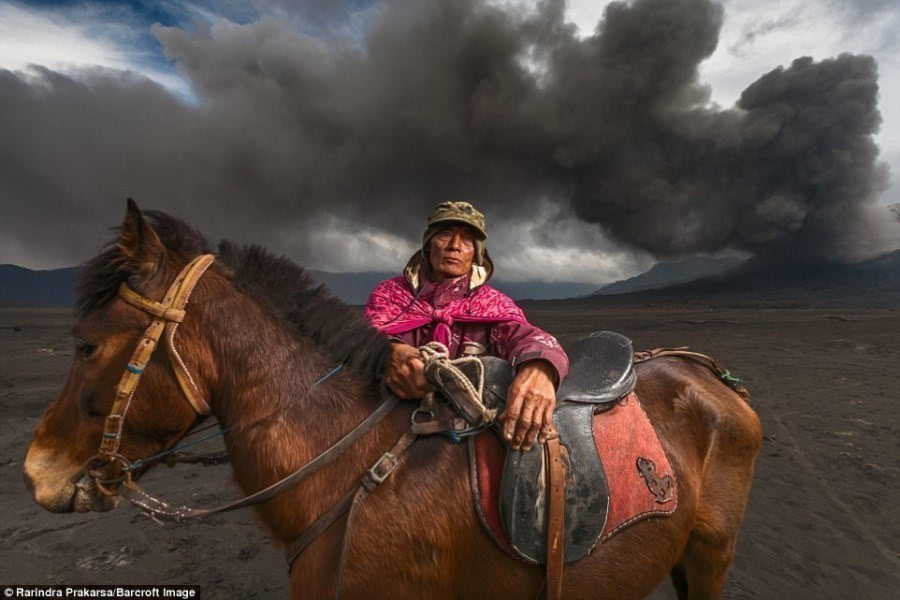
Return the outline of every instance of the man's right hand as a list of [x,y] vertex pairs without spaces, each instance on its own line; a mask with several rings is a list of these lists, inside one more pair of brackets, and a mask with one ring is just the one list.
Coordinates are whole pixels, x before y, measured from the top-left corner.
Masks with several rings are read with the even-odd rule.
[[419,399],[435,389],[426,379],[424,365],[418,349],[409,345],[401,343],[392,343],[392,353],[385,380],[387,387],[397,396],[402,399]]

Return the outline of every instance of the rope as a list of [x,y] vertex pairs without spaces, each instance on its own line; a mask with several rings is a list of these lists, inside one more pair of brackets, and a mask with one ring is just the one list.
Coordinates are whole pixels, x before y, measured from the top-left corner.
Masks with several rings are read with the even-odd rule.
[[185,437],[191,437],[211,428],[219,426],[219,423],[213,418],[213,422],[198,428],[194,429],[188,433]]
[[[482,396],[484,375],[482,362],[476,357],[472,356],[461,357],[453,360],[449,359],[449,350],[445,345],[439,342],[429,342],[418,349],[428,371],[432,364],[437,364],[449,371],[465,390],[467,394],[477,400],[479,405]],[[457,366],[463,364],[477,364],[476,370],[478,374],[478,383],[477,388],[472,382]]]
[[345,364],[342,362],[331,370],[331,371],[324,375],[314,382],[312,387],[315,387],[327,380],[339,372],[344,368]]
[[196,440],[182,444],[177,445],[170,449],[148,457],[137,460],[129,465],[124,466],[122,470],[126,472],[135,470],[143,466],[148,463],[181,450],[198,444],[202,442],[227,433],[231,428],[225,428]]
[[[435,382],[440,387],[443,382],[435,374],[436,369],[447,373],[461,389],[468,404],[474,407],[482,418],[485,424],[493,423],[497,416],[497,410],[488,408],[482,403],[484,378],[484,366],[480,359],[474,356],[466,356],[450,360],[449,351],[445,345],[439,342],[432,341],[419,348],[419,352],[425,365],[425,372],[434,374]],[[471,379],[458,367],[471,364],[475,366],[477,385],[473,384]],[[459,400],[454,398],[450,400]]]
[[471,427],[460,430],[452,430],[444,432],[443,435],[448,438],[454,443],[457,444],[462,443],[465,439],[471,436],[476,435],[484,431],[490,425],[486,425],[481,427]]

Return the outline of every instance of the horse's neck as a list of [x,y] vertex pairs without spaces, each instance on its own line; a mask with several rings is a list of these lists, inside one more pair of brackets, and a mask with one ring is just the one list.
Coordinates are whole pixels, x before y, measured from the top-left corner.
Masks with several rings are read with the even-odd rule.
[[[242,315],[239,323],[229,323],[228,335],[216,337],[213,353],[221,374],[219,386],[212,394],[213,411],[223,427],[230,427],[226,441],[237,481],[248,494],[288,474],[318,454],[351,429],[379,404],[372,387],[343,371],[317,385],[317,381],[337,366],[337,361],[323,353],[310,342],[297,338],[261,310],[245,307],[242,311],[229,313]],[[363,439],[353,446],[353,454],[367,455],[371,440]]]

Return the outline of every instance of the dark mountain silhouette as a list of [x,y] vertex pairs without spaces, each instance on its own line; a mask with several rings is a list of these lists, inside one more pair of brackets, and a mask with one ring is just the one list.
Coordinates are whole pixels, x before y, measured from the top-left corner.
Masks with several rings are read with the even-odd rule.
[[[697,259],[655,266],[643,275],[607,286],[589,296],[584,295],[596,286],[580,283],[514,282],[492,281],[494,286],[516,299],[544,300],[570,298],[569,303],[611,303],[656,301],[677,302],[711,301],[744,304],[852,304],[900,307],[900,249],[878,258],[857,264],[840,264],[820,262],[784,261],[779,263],[757,258],[741,262],[737,259]],[[0,304],[37,305],[69,305],[73,303],[77,268],[34,271],[9,264],[0,266]],[[310,276],[331,288],[339,297],[352,304],[363,304],[376,283],[394,274],[376,272],[338,273],[310,270]],[[703,269],[720,269],[716,273],[698,278],[693,277]],[[672,281],[687,277],[693,280],[671,286]],[[727,261],[737,261],[730,269]],[[614,292],[631,288],[635,291]]]
[[[68,306],[73,305],[78,268],[74,267],[51,270],[32,270],[14,265],[0,265],[0,304],[15,305],[49,305]],[[351,304],[364,304],[370,292],[378,282],[394,276],[394,273],[372,272],[343,273],[309,270],[309,275],[327,286],[341,299]],[[491,280],[491,284],[515,299],[546,299],[582,296],[596,289],[596,284],[582,283],[509,282]]]
[[597,295],[565,302],[585,304],[617,304],[633,302],[667,302],[678,303],[711,302],[750,306],[757,305],[854,305],[900,307],[900,249],[875,259],[853,264],[795,261],[772,262],[759,258],[751,259],[733,268],[711,276],[666,288],[614,295]]
[[29,305],[70,306],[74,304],[76,280],[78,268],[74,267],[49,270],[33,270],[9,264],[1,264],[0,269],[0,304]]
[[743,262],[743,259],[733,257],[717,258],[695,257],[676,262],[665,262],[656,264],[646,272],[631,278],[614,282],[603,287],[592,293],[604,295],[630,293],[654,289],[664,288],[714,275],[735,267]]
[[[554,299],[571,298],[585,295],[596,289],[596,285],[589,283],[567,282],[550,283],[537,281],[511,282],[500,279],[492,279],[489,284],[516,300],[527,299]],[[397,275],[396,273],[376,272],[338,273],[310,270],[309,274],[317,280],[325,284],[344,301],[353,304],[364,304],[375,285],[379,282]]]
[[396,275],[395,273],[379,272],[331,272],[315,270],[308,270],[309,275],[319,282],[324,284],[336,295],[344,301],[350,304],[359,305],[364,304],[373,288],[380,282]]
[[491,279],[489,284],[515,300],[533,299],[531,300],[573,298],[583,296],[589,293],[597,287],[597,283],[563,282],[543,282],[539,281],[511,282],[500,279]]

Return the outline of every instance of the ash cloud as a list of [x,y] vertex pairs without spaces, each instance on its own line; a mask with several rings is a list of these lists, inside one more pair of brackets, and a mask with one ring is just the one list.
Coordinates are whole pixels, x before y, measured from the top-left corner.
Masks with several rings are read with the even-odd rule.
[[[242,26],[221,20],[189,30],[157,26],[153,32],[199,98],[195,105],[173,99],[165,89],[133,74],[104,70],[65,75],[42,69],[27,74],[0,72],[0,193],[4,206],[1,251],[26,245],[47,257],[88,256],[106,236],[101,229],[120,219],[122,199],[131,194],[143,205],[182,215],[209,235],[259,241],[315,267],[332,259],[334,233],[323,234],[322,223],[340,221],[340,232],[364,231],[375,246],[398,235],[414,243],[429,207],[444,199],[470,199],[489,215],[493,255],[526,251],[531,243],[577,259],[577,245],[550,222],[551,236],[521,226],[523,215],[540,219],[576,217],[602,231],[611,256],[628,247],[633,261],[731,250],[807,260],[855,261],[897,246],[897,225],[877,202],[887,179],[872,137],[879,124],[876,64],[870,57],[845,55],[818,63],[804,57],[764,75],[743,93],[737,107],[725,110],[708,106],[709,92],[698,79],[698,65],[715,50],[722,19],[722,7],[706,0],[646,0],[611,4],[593,36],[581,39],[564,19],[564,3],[547,0],[532,10],[499,7],[478,0],[389,1],[369,7],[355,33],[336,28],[317,35],[300,32],[286,20],[265,17]],[[588,250],[596,252],[596,240],[579,232]]]

